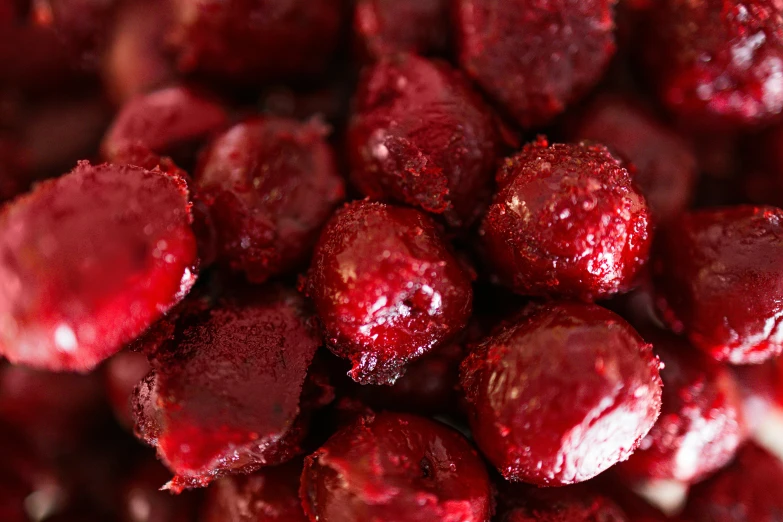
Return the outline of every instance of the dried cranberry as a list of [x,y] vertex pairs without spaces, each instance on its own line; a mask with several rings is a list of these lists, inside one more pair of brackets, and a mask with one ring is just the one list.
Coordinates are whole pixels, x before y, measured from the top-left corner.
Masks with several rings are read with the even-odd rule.
[[138,383],[148,374],[151,368],[145,354],[128,351],[124,351],[111,358],[105,366],[105,380],[106,394],[117,420],[126,428],[132,428],[134,422],[132,416],[131,399],[134,390]]
[[518,320],[502,326],[475,348],[462,365],[462,384],[467,397],[473,434],[480,449],[507,479],[540,485],[557,486],[585,481],[630,456],[657,419],[661,405],[661,384],[658,359],[634,330],[617,315],[596,305],[567,303],[543,305],[526,310]]
[[305,511],[312,522],[347,522],[377,520],[388,522],[411,522],[441,520],[458,520],[462,522],[483,522],[489,519],[492,509],[491,488],[487,472],[481,459],[462,436],[439,423],[407,414],[382,413],[363,418],[335,434],[317,451],[305,459],[305,468],[302,474],[300,494]]
[[486,92],[509,112],[522,125],[527,127],[546,124],[589,90],[600,78],[614,52],[614,0],[549,0],[544,2],[528,0],[455,0],[456,38],[459,49],[459,61],[462,67]]
[[244,272],[250,281],[261,282],[274,275],[294,269],[305,263],[321,228],[344,196],[344,184],[337,171],[333,151],[325,140],[326,128],[315,119],[307,124],[288,119],[270,117],[249,120],[236,125],[215,139],[201,157],[197,174],[197,194],[208,210],[217,239],[217,259],[235,270]]
[[497,175],[499,190],[485,217],[480,230],[487,260],[496,278],[516,292],[526,295],[547,295],[573,297],[588,300],[605,297],[630,287],[636,274],[646,261],[651,239],[650,212],[644,199],[632,185],[629,173],[603,146],[587,144],[550,144],[540,137],[536,142],[526,145],[520,153],[508,159]]
[[411,55],[402,55],[381,61],[364,72],[358,90],[348,136],[352,179],[361,192],[371,198],[405,203],[435,214],[443,214],[449,224],[456,227],[471,224],[483,210],[490,197],[498,147],[496,130],[491,111],[474,92],[463,77],[444,63],[430,61]]
[[187,187],[181,179],[131,166],[102,165],[94,166],[82,161],[71,173],[40,185],[32,192],[11,202],[0,216],[0,279],[8,283],[0,286],[0,350],[9,360],[52,370],[87,370],[114,353],[140,333],[185,295],[195,280],[195,240],[191,231]]
[[783,307],[779,298],[783,289],[783,267],[779,262],[783,252],[783,210],[772,207],[735,206],[730,208],[693,211],[672,222],[662,234],[654,255],[653,269],[659,305],[667,322],[675,332],[686,334],[694,345],[719,360],[737,364],[761,362],[780,353],[783,348],[783,330],[778,326]]
[[449,0],[358,0],[355,7],[354,18],[354,30],[363,53],[370,57],[380,57],[398,52],[410,52],[418,54],[439,54],[446,51],[449,35]]
[[447,340],[464,327],[471,313],[472,291],[469,279],[432,220],[417,210],[376,203],[360,201],[345,205],[327,224],[315,249],[305,289],[313,300],[326,333],[328,344],[334,353],[352,361],[351,377],[359,383],[391,383],[404,373],[405,365]]
[[209,309],[184,314],[177,320],[172,337],[151,352],[153,371],[136,389],[134,409],[139,437],[158,449],[158,455],[175,475],[169,487],[176,491],[186,487],[204,486],[219,476],[234,472],[247,472],[286,461],[298,452],[307,424],[307,412],[301,407],[300,400],[308,369],[319,343],[302,300],[296,293],[275,286],[235,292]]

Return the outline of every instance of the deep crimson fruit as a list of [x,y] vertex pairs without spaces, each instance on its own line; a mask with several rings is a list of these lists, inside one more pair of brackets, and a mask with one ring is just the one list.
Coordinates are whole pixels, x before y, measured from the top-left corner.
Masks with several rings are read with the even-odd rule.
[[658,120],[653,113],[630,97],[616,95],[602,97],[591,103],[580,116],[572,135],[576,138],[589,140],[604,144],[630,162],[628,168],[634,182],[645,197],[653,213],[656,222],[667,221],[683,211],[689,205],[697,175],[696,153],[688,140]]
[[777,358],[758,365],[751,365],[735,366],[731,368],[737,380],[743,401],[743,412],[749,430],[753,431],[763,423],[771,412],[783,405],[783,361]]
[[469,278],[460,264],[453,256],[434,222],[421,212],[412,209],[361,201],[347,204],[328,222],[315,248],[305,289],[314,302],[332,351],[352,362],[351,378],[362,383],[393,383],[404,371],[405,365],[450,338],[464,327],[471,312],[472,292]]
[[204,509],[203,522],[307,522],[308,518],[304,514],[298,492],[302,470],[302,460],[295,460],[284,465],[262,469],[251,475],[235,475],[223,478],[209,488]]
[[134,403],[137,431],[142,439],[157,448],[159,457],[175,475],[170,487],[176,491],[186,487],[204,486],[217,477],[232,472],[247,472],[286,461],[298,452],[305,430],[308,412],[301,407],[300,400],[308,369],[319,343],[301,298],[293,292],[275,286],[235,292],[206,310],[182,314],[177,321],[171,338],[152,350],[152,372],[137,388]]
[[435,214],[442,214],[451,226],[470,225],[482,211],[490,197],[498,147],[495,124],[491,111],[472,90],[462,75],[444,63],[430,61],[411,55],[400,55],[379,62],[365,70],[360,81],[348,135],[349,158],[351,165],[351,178],[360,191],[371,198],[401,202]]
[[777,457],[753,444],[749,444],[740,450],[735,462],[709,479],[691,488],[685,513],[687,520],[695,522],[777,522],[783,512],[783,497],[779,494],[783,488],[783,467]]
[[729,370],[688,345],[687,341],[670,334],[655,333],[648,336],[665,367],[660,372],[664,384],[663,391],[661,416],[631,458],[620,466],[620,473],[633,480],[662,479],[691,483],[698,481],[730,462],[746,434],[738,386]]
[[321,228],[344,196],[344,185],[336,166],[333,152],[325,139],[327,128],[316,120],[304,123],[282,118],[267,117],[239,123],[215,139],[201,157],[197,174],[197,196],[208,209],[217,240],[218,260],[235,270],[244,272],[250,281],[261,282],[273,275],[292,270],[305,263]]
[[544,305],[527,310],[514,322],[503,325],[476,347],[461,365],[461,380],[469,405],[470,420],[475,440],[483,453],[507,479],[548,486],[557,486],[585,481],[630,456],[657,419],[661,404],[661,384],[658,359],[634,330],[617,315],[596,305],[567,303]]
[[716,125],[728,128],[763,124],[774,120],[783,109],[783,8],[776,0],[734,0],[665,0],[657,3],[648,21],[649,40],[646,44],[652,81],[656,84],[659,98],[670,110],[689,125],[715,129]]
[[600,78],[614,52],[614,20],[613,7],[617,0],[549,0],[545,1],[519,0],[455,0],[456,38],[459,49],[459,61],[462,67],[486,92],[509,112],[522,125],[526,127],[546,124],[589,90]]
[[335,434],[317,451],[305,459],[305,468],[302,474],[300,494],[304,508],[311,522],[364,522],[370,520],[393,522],[445,521],[482,522],[489,520],[492,508],[491,487],[483,462],[462,436],[439,423],[407,414],[382,413],[362,418]]
[[170,39],[174,46],[180,71],[208,74],[224,80],[258,83],[271,79],[324,72],[338,42],[343,8],[340,1],[328,0],[173,0],[174,19]]
[[146,356],[141,353],[128,351],[124,351],[112,357],[106,364],[104,375],[106,394],[117,420],[125,427],[132,428],[133,422],[131,403],[131,398],[136,385],[150,372],[150,366]]
[[0,216],[0,315],[0,350],[9,360],[51,370],[89,370],[138,335],[185,295],[195,280],[195,240],[189,224],[190,218],[187,187],[182,179],[136,167],[104,164],[97,167],[82,161],[72,172],[58,179],[42,183],[32,192],[11,202]]
[[446,50],[449,37],[449,0],[359,0],[356,4],[354,14],[354,30],[362,51],[370,57],[380,57],[398,52],[410,52],[418,54],[437,54]]
[[523,504],[510,509],[500,518],[498,522],[626,522],[630,520],[616,504],[606,497],[585,491],[574,492],[569,490],[551,489],[530,492],[529,498],[512,500],[513,503]]
[[630,287],[638,271],[646,262],[651,240],[650,212],[644,199],[632,184],[628,171],[603,146],[588,144],[550,144],[540,137],[536,142],[526,145],[520,153],[508,159],[497,175],[499,190],[485,217],[480,231],[487,261],[496,278],[511,289],[523,295],[546,295],[572,297],[588,300],[605,297]]
[[718,360],[739,364],[761,362],[780,353],[783,348],[783,330],[779,325],[783,309],[783,268],[779,261],[783,255],[783,210],[773,207],[736,206],[728,208],[692,211],[672,222],[661,235],[652,265],[658,297],[657,301],[669,326],[676,332],[686,334],[693,344]]

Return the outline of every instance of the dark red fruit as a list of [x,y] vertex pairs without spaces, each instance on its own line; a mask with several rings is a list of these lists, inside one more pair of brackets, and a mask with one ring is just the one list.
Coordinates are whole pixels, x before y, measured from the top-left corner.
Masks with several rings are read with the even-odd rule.
[[344,184],[338,173],[333,152],[325,139],[328,130],[316,120],[306,123],[288,119],[270,117],[245,121],[233,127],[215,139],[200,159],[197,175],[198,199],[206,205],[215,231],[218,261],[236,270],[244,272],[250,281],[261,282],[273,275],[293,270],[305,263],[323,225],[344,197]]
[[456,227],[471,224],[483,210],[490,197],[498,147],[496,127],[491,111],[471,88],[463,76],[444,63],[430,61],[411,55],[400,55],[380,62],[365,71],[360,82],[348,136],[352,180],[362,193],[372,198],[404,203],[435,214],[442,214],[449,224]]
[[779,325],[783,309],[783,265],[779,262],[783,255],[783,210],[773,207],[736,206],[730,208],[693,211],[672,222],[660,236],[652,267],[658,296],[658,305],[670,327],[676,332],[686,334],[692,343],[716,359],[736,364],[758,363],[780,353],[783,348],[783,330]]
[[540,137],[536,142],[526,145],[520,153],[508,159],[497,175],[499,190],[484,219],[480,232],[485,250],[485,257],[496,278],[514,291],[524,295],[560,296],[591,300],[608,296],[628,288],[634,283],[634,277],[646,262],[651,240],[650,212],[644,199],[632,184],[628,170],[601,145],[585,144],[550,144]]
[[753,431],[765,422],[769,414],[783,404],[783,361],[777,358],[758,365],[751,365],[735,366],[731,368],[738,383],[743,402],[743,412],[749,431]]
[[137,336],[185,295],[195,280],[195,240],[189,224],[190,218],[187,187],[181,178],[129,166],[104,165],[94,166],[82,161],[71,173],[40,185],[32,192],[11,202],[0,216],[0,298],[0,350],[9,360],[51,370],[89,370]]
[[545,124],[564,111],[566,107],[586,93],[600,78],[614,52],[614,0],[550,0],[545,2],[528,0],[455,0],[456,39],[459,49],[459,61],[462,67],[492,98],[506,109],[517,122],[526,127]]
[[656,83],[659,99],[688,125],[714,129],[716,125],[730,128],[764,124],[774,120],[783,108],[783,7],[775,0],[737,1],[733,0],[665,0],[658,2],[647,22],[649,36],[646,47],[651,79]]
[[262,469],[251,475],[235,475],[223,478],[210,487],[204,509],[203,522],[307,522],[298,493],[302,468],[302,460],[295,460],[284,465]]
[[175,48],[179,69],[183,72],[205,73],[219,79],[254,83],[260,83],[273,78],[319,73],[325,70],[338,42],[343,6],[337,0],[173,0],[174,19],[170,40]]
[[492,511],[491,486],[483,462],[462,436],[441,424],[419,417],[404,414],[382,413],[363,418],[335,434],[317,451],[305,459],[305,468],[302,474],[300,494],[303,506],[311,522],[365,522],[371,520],[390,522],[458,521],[463,522],[486,522]]
[[205,486],[219,476],[234,472],[250,472],[263,466],[279,464],[295,455],[304,436],[308,413],[301,408],[300,400],[308,369],[319,343],[301,298],[293,292],[275,287],[265,287],[238,292],[203,311],[183,314],[176,323],[173,336],[152,352],[153,371],[137,388],[134,400],[134,411],[139,436],[158,450],[159,457],[175,475],[169,487],[175,491],[188,487]]
[[690,202],[698,172],[694,150],[688,140],[667,126],[645,107],[631,98],[617,95],[598,98],[581,115],[572,134],[577,139],[586,139],[607,145],[614,153],[629,161],[628,169],[635,183],[645,197],[657,222],[668,221],[684,210]]
[[685,514],[688,520],[694,522],[778,522],[783,512],[783,497],[780,493],[783,489],[783,466],[775,456],[753,444],[747,444],[739,453],[734,463],[709,479],[691,488]]
[[558,486],[585,481],[630,456],[657,419],[661,405],[661,384],[658,361],[651,349],[628,324],[612,312],[594,305],[567,302],[534,307],[524,312],[516,321],[502,326],[475,348],[462,365],[462,383],[469,405],[470,421],[476,441],[483,453],[507,479],[545,486]]
[[353,362],[351,377],[358,382],[391,384],[404,373],[406,364],[446,341],[464,327],[471,313],[472,295],[470,280],[432,220],[418,210],[360,201],[348,204],[336,213],[326,226],[315,249],[305,289],[314,302],[332,352]]
[[111,358],[106,364],[104,377],[107,397],[115,415],[120,424],[127,428],[132,428],[134,424],[131,405],[131,400],[135,387],[149,372],[151,368],[146,356],[139,352],[124,351]]
[[357,0],[353,20],[355,34],[362,52],[369,57],[380,57],[400,52],[409,52],[419,54],[438,54],[446,51],[449,38],[449,0]]
[[626,477],[635,481],[662,479],[690,483],[698,481],[730,462],[745,436],[745,426],[738,386],[729,370],[693,348],[683,339],[662,332],[648,335],[647,340],[653,342],[656,353],[664,364],[661,374],[664,386],[663,391],[661,416],[631,458],[618,469]]
[[531,491],[525,499],[514,499],[512,503],[523,504],[509,510],[500,518],[498,522],[626,522],[630,520],[617,505],[608,498],[585,491],[576,491],[557,489]]

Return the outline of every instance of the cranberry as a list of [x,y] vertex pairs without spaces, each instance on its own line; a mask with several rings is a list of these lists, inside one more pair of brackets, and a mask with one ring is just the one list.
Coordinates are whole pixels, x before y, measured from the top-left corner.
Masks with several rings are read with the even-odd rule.
[[305,468],[302,474],[300,494],[303,506],[311,522],[346,522],[376,520],[408,522],[440,520],[458,520],[462,522],[483,522],[489,519],[492,510],[491,487],[484,464],[467,442],[456,432],[436,422],[406,414],[383,413],[362,418],[335,434],[317,451],[305,459]]
[[308,369],[319,343],[301,298],[295,293],[276,286],[233,293],[232,297],[217,302],[212,308],[183,314],[176,322],[173,334],[151,353],[153,371],[136,389],[134,405],[138,433],[143,440],[157,448],[159,457],[176,475],[169,487],[175,491],[188,487],[205,486],[217,477],[233,472],[247,472],[286,461],[298,452],[305,433],[308,412],[301,407],[300,400]]
[[435,214],[443,214],[449,224],[456,227],[471,224],[482,211],[490,197],[498,147],[496,130],[491,112],[471,89],[463,77],[444,63],[430,61],[411,55],[400,55],[380,62],[364,71],[360,82],[348,136],[352,180],[362,193],[373,198],[405,203]]
[[661,405],[661,382],[658,370],[659,364],[651,349],[628,324],[612,312],[594,305],[564,302],[527,309],[516,321],[503,325],[476,347],[462,364],[461,380],[469,405],[470,421],[478,447],[507,479],[548,486],[557,486],[585,481],[630,456],[657,419]]
[[347,204],[327,224],[315,249],[305,289],[314,302],[332,352],[353,362],[350,377],[361,383],[391,384],[404,373],[405,365],[452,337],[465,326],[471,313],[472,291],[468,276],[450,251],[434,222],[421,212],[411,209],[361,201]]
[[337,45],[342,15],[341,1],[329,0],[173,0],[174,21],[170,39],[175,47],[179,69],[183,72],[196,72],[211,75],[223,80],[227,79],[244,82],[257,83],[273,78],[305,75],[324,71]]
[[124,351],[111,358],[105,366],[105,382],[106,394],[117,420],[125,427],[129,428],[133,427],[133,421],[131,405],[131,398],[136,385],[148,374],[151,368],[145,354],[128,351]]
[[175,496],[165,491],[160,491],[160,486],[168,480],[169,474],[165,467],[153,460],[145,460],[133,470],[132,474],[122,485],[120,489],[119,509],[121,522],[193,522],[196,510],[197,500],[191,492]]
[[449,38],[449,0],[358,0],[355,7],[354,20],[354,29],[362,51],[369,57],[379,57],[400,52],[410,52],[420,54],[440,54],[446,50]]
[[688,125],[713,129],[717,126],[727,128],[764,124],[776,118],[783,109],[783,94],[780,77],[783,58],[783,8],[774,0],[754,0],[742,2],[734,0],[707,0],[696,2],[685,0],[662,0],[655,8],[649,20],[649,37],[646,47],[653,80],[656,85],[660,100]]
[[82,161],[71,173],[40,185],[32,192],[11,202],[0,215],[0,279],[9,284],[0,285],[0,350],[9,360],[51,370],[89,370],[133,339],[185,295],[195,279],[195,240],[191,231],[187,187],[181,179],[131,166],[101,165],[95,166]]
[[693,211],[672,222],[663,233],[655,253],[653,267],[659,305],[666,320],[675,332],[685,333],[693,344],[718,360],[739,364],[761,362],[780,353],[783,348],[783,331],[777,326],[783,309],[779,296],[783,288],[783,269],[778,261],[783,252],[783,210],[772,207],[735,206],[730,208]]
[[497,175],[499,190],[485,217],[480,230],[487,260],[497,279],[517,292],[526,295],[547,295],[572,297],[588,300],[605,297],[630,287],[639,269],[645,264],[651,239],[650,212],[644,199],[632,185],[629,173],[603,146],[587,144],[550,144],[540,137],[536,142],[526,145],[520,153],[508,159]]
[[754,444],[747,444],[739,453],[734,463],[706,481],[696,485],[691,489],[685,514],[691,522],[776,522],[783,511],[783,498],[780,494],[783,484],[783,466],[777,458]]
[[217,237],[218,260],[235,270],[244,272],[250,281],[261,282],[273,275],[292,270],[305,263],[323,225],[344,197],[344,184],[337,171],[333,151],[324,139],[328,130],[316,120],[306,123],[288,119],[270,117],[250,120],[238,124],[216,138],[202,156],[197,173],[198,198],[206,205]]
[[669,128],[644,106],[629,97],[616,95],[600,97],[588,106],[580,117],[572,135],[579,139],[593,140],[606,145],[630,162],[628,169],[634,181],[646,199],[657,221],[668,221],[684,210],[689,204],[697,177],[697,168],[695,152],[688,140]]
[[600,78],[615,50],[613,33],[614,27],[613,7],[617,0],[551,0],[544,2],[529,0],[455,0],[456,38],[459,48],[459,61],[462,67],[486,92],[509,112],[521,125],[528,127],[546,124],[589,90]]
[[660,374],[664,384],[661,416],[631,458],[620,466],[620,471],[631,480],[664,479],[695,483],[730,462],[744,437],[745,427],[742,411],[742,405],[737,384],[729,370],[689,346],[687,341],[670,334],[656,333],[646,336],[665,365]]
[[304,514],[298,494],[302,464],[301,460],[295,460],[284,465],[262,469],[251,475],[226,477],[216,482],[208,491],[208,495],[203,522],[307,522],[307,518]]

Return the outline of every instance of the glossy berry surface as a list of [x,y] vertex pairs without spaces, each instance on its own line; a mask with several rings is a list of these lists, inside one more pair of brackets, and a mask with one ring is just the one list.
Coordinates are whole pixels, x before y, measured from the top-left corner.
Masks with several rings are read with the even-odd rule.
[[633,185],[630,174],[604,146],[589,144],[550,144],[540,137],[536,142],[526,145],[520,153],[507,159],[497,175],[499,189],[482,223],[480,233],[487,264],[497,280],[521,295],[560,296],[591,300],[611,295],[632,286],[634,277],[646,261],[651,239],[650,212],[645,200]]
[[391,384],[404,372],[405,364],[419,357],[456,334],[464,327],[471,312],[472,290],[468,275],[454,257],[436,225],[429,217],[413,209],[360,201],[348,204],[338,211],[325,227],[314,252],[305,289],[313,301],[325,331],[328,345],[334,353],[352,362],[351,377],[358,382]]
[[412,415],[383,413],[364,417],[335,434],[318,450],[306,458],[301,480],[300,494],[304,508],[311,522],[356,522],[374,520],[393,522],[412,522],[440,520],[452,520],[466,522],[483,522],[489,519],[492,510],[491,487],[484,464],[470,445],[460,434],[436,422]]
[[132,166],[97,165],[81,162],[71,173],[40,185],[32,192],[15,200],[6,207],[0,216],[0,279],[6,283],[0,286],[0,350],[10,361],[53,370],[89,370],[141,333],[187,292],[195,280],[195,239],[191,230],[187,187],[182,179]]
[[175,491],[185,487],[204,486],[215,478],[230,472],[246,472],[287,461],[299,451],[307,420],[300,401],[308,369],[319,343],[301,299],[295,292],[275,287],[268,287],[235,294],[202,311],[196,307],[178,319],[170,339],[151,349],[153,372],[137,387],[134,402],[137,432],[142,439],[157,448],[159,457],[175,475],[169,487]]
[[461,366],[461,381],[469,406],[470,425],[479,448],[507,479],[545,486],[561,486],[585,481],[629,457],[656,421],[661,408],[661,384],[658,359],[634,330],[617,315],[595,305],[566,302],[532,307],[514,321],[503,325],[473,349]]
[[673,222],[660,237],[652,265],[658,298],[658,305],[671,329],[686,334],[693,345],[719,360],[737,364],[758,363],[778,354],[783,348],[783,330],[778,326],[783,307],[779,297],[783,288],[783,269],[779,262],[783,249],[783,211],[774,207],[737,206],[729,208],[692,211]]
[[491,112],[460,73],[450,68],[447,64],[410,55],[402,55],[380,61],[364,71],[355,99],[355,111],[351,119],[348,140],[352,181],[363,194],[375,199],[404,203],[434,214],[441,214],[451,226],[470,225],[482,211],[490,197],[498,147],[495,123]]
[[355,7],[353,24],[360,51],[368,57],[380,57],[400,52],[409,52],[421,55],[437,54],[446,50],[449,39],[449,0],[358,0]]
[[201,156],[196,176],[197,197],[207,208],[216,237],[218,261],[236,271],[244,272],[250,281],[261,282],[273,275],[293,270],[305,263],[323,225],[344,197],[344,184],[337,170],[333,151],[325,139],[327,128],[316,120],[306,123],[280,118],[269,117],[247,120],[234,126],[216,138]]
[[662,411],[657,422],[628,461],[620,465],[619,470],[625,477],[637,481],[661,479],[692,483],[700,480],[729,463],[746,435],[741,399],[737,383],[728,369],[692,347],[685,340],[669,334],[657,333],[647,336],[664,365],[660,373],[663,381]]
[[613,0],[549,0],[544,2],[529,0],[454,0],[455,29],[460,65],[481,87],[486,93],[500,105],[522,126],[529,127],[547,124],[597,83],[615,50],[613,33],[614,25]]

